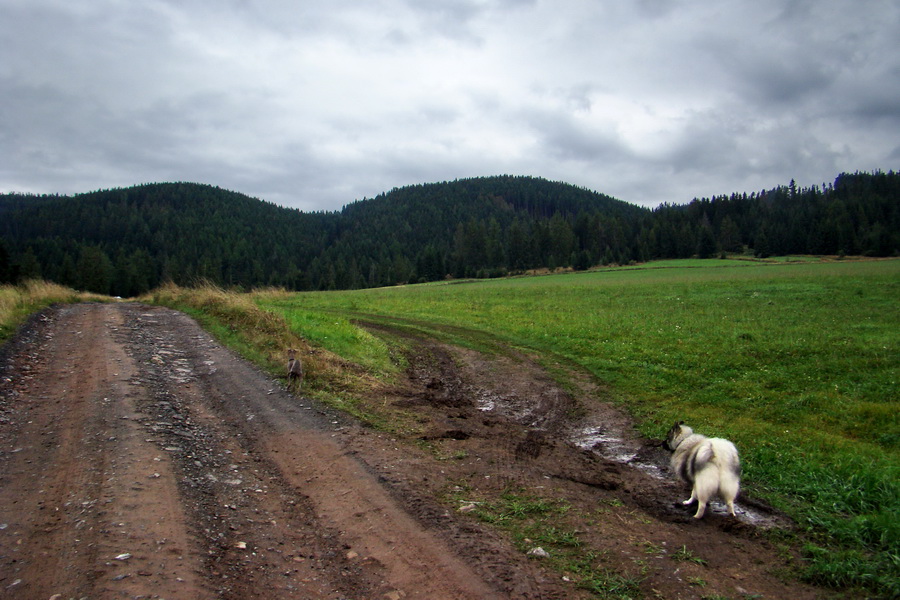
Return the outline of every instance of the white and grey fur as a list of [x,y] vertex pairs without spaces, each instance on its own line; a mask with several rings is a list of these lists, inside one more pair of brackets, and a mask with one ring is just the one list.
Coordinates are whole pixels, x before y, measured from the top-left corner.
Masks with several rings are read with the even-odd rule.
[[696,500],[699,504],[694,518],[699,519],[703,517],[709,500],[718,494],[726,502],[730,515],[735,516],[734,503],[739,491],[741,468],[737,450],[732,442],[719,438],[709,438],[696,433],[682,421],[677,423],[669,430],[664,446],[673,453],[670,464],[672,469],[683,480],[693,485],[691,497],[682,503],[687,506]]
[[303,377],[303,370],[301,361],[296,356],[297,351],[294,349],[289,349],[288,352],[287,376],[289,383],[296,381],[301,384]]

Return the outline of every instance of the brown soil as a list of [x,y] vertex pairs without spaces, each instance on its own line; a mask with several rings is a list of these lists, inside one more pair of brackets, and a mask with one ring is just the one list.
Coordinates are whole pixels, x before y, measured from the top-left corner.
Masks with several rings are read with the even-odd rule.
[[[530,358],[512,351],[493,356],[413,338],[408,379],[378,401],[417,415],[417,433],[391,435],[366,427],[295,394],[217,344],[189,317],[171,310],[135,304],[84,304],[49,309],[31,320],[3,350],[0,367],[0,598],[306,598],[310,599],[591,598],[589,591],[574,586],[578,576],[550,568],[553,559],[529,557],[525,551],[538,543],[514,538],[460,507],[495,500],[508,491],[563,501],[570,509],[558,517],[560,528],[576,529],[585,553],[594,552],[593,568],[628,577],[644,598],[817,598],[825,594],[787,576],[797,556],[761,529],[788,523],[761,504],[743,496],[738,502],[752,518],[734,519],[715,513],[696,523],[681,502],[690,491],[667,476],[666,455],[656,443],[636,436],[624,416],[599,401],[604,393],[586,380],[579,392],[565,392]],[[617,440],[595,443],[583,433],[612,432]],[[699,560],[678,560],[678,550],[687,550]]]

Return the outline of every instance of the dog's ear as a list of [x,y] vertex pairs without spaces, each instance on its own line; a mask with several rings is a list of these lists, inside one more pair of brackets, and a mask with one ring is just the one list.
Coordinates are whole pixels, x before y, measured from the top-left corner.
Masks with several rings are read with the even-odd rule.
[[675,425],[679,426],[684,425],[685,421],[681,420],[683,421],[680,421]]

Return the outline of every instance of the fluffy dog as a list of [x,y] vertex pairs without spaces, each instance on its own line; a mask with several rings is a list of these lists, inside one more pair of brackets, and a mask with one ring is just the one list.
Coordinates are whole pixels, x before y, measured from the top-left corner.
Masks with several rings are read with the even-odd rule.
[[732,442],[719,438],[709,438],[696,433],[682,421],[677,423],[669,430],[664,446],[673,453],[671,459],[671,468],[685,481],[693,485],[691,497],[682,503],[687,506],[696,500],[699,504],[694,518],[699,519],[703,517],[708,501],[718,494],[726,503],[731,516],[735,516],[734,501],[738,494],[741,469],[737,450]]

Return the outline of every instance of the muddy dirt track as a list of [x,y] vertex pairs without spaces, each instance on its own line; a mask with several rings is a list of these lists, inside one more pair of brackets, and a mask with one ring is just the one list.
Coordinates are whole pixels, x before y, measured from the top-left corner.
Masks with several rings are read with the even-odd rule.
[[[50,309],[32,319],[0,357],[0,598],[50,599],[89,598],[271,598],[346,599],[594,598],[573,584],[574,576],[549,568],[549,559],[527,556],[528,540],[515,541],[465,510],[511,491],[562,500],[570,509],[559,517],[561,527],[574,528],[598,571],[621,574],[633,583],[628,595],[647,598],[820,598],[825,594],[785,576],[797,556],[760,528],[782,522],[763,505],[740,497],[744,518],[735,520],[716,513],[697,523],[679,503],[689,490],[668,478],[663,450],[632,435],[626,418],[587,396],[600,393],[587,383],[583,394],[562,392],[527,356],[489,356],[416,339],[407,379],[381,400],[416,414],[426,434],[398,440],[285,391],[284,382],[271,379],[218,345],[187,316],[167,309],[125,303],[72,305]],[[676,560],[680,548],[697,560]]]

